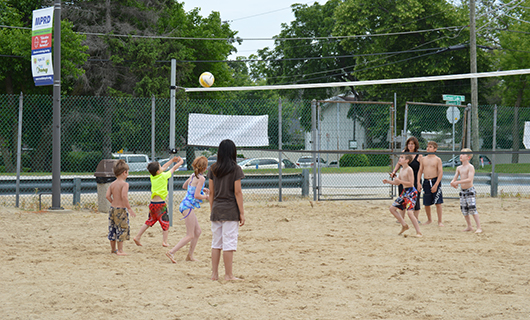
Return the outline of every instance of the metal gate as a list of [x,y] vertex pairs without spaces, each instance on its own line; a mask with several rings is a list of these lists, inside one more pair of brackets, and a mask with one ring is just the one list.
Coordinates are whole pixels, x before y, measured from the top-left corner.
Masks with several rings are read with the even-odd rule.
[[395,137],[395,110],[393,102],[352,101],[345,97],[334,100],[312,101],[312,128],[311,135],[312,155],[311,170],[312,176],[310,181],[313,192],[313,199],[318,201],[339,200],[366,200],[389,199],[395,196],[395,188],[388,184],[383,184],[382,180],[389,177],[389,173],[393,167],[396,142]]

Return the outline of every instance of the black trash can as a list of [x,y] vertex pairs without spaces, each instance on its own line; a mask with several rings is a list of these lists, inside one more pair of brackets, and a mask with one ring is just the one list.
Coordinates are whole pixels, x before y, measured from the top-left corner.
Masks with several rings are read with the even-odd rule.
[[94,174],[96,178],[98,199],[98,211],[106,213],[110,210],[110,204],[106,197],[106,193],[110,184],[116,180],[113,170],[114,165],[117,160],[115,159],[102,159],[99,163]]

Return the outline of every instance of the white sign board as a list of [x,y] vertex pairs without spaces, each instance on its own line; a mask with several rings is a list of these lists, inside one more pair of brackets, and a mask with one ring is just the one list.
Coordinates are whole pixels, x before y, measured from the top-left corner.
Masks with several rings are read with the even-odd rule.
[[217,147],[222,140],[229,139],[233,141],[238,147],[265,146],[269,146],[268,131],[268,115],[258,116],[224,115],[198,114],[190,113],[188,121],[188,145],[206,146]]
[[530,149],[530,121],[525,121],[524,133],[523,142],[526,149]]
[[458,108],[459,107],[452,106],[447,109],[446,116],[448,120],[451,124],[453,124],[457,123],[460,118],[460,112]]

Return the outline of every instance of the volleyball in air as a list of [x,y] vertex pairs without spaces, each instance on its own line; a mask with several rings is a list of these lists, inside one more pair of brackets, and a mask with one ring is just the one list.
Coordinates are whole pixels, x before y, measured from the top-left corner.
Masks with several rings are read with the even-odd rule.
[[209,72],[204,72],[200,75],[199,80],[200,85],[207,88],[212,86],[215,80],[213,74]]

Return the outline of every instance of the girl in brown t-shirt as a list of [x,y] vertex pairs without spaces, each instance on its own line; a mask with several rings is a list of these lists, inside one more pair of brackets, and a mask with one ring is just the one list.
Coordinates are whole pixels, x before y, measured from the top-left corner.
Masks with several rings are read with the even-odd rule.
[[245,221],[241,183],[241,179],[245,177],[241,168],[236,161],[236,147],[233,141],[226,139],[220,143],[218,150],[217,162],[212,165],[208,173],[210,194],[209,199],[211,214],[210,218],[212,225],[212,271],[211,280],[219,280],[218,269],[222,250],[225,269],[224,280],[241,280],[233,275],[232,269],[233,253],[237,248],[237,240],[239,227],[244,225]]

